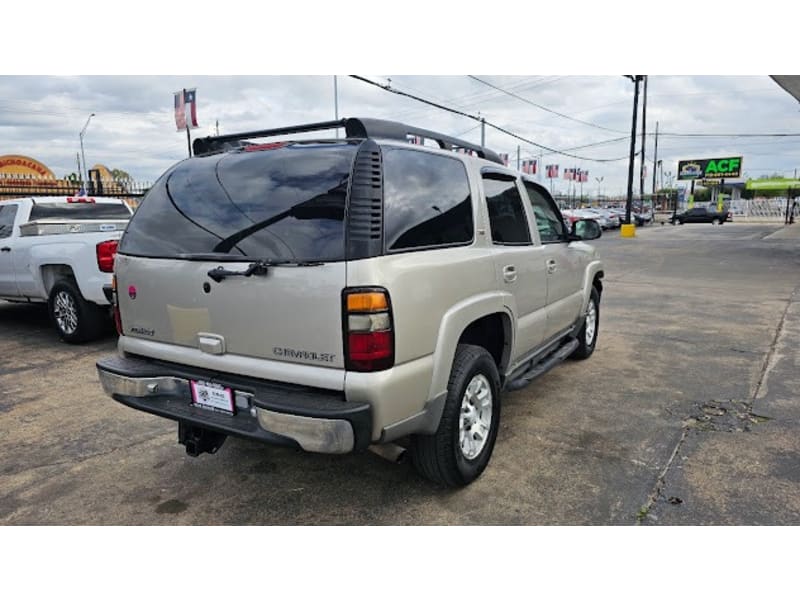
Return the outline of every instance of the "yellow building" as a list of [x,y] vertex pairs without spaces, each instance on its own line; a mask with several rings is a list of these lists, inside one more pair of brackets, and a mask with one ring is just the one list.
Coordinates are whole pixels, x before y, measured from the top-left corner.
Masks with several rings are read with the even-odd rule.
[[[23,155],[12,154],[0,156],[0,198],[22,195],[53,194],[60,194],[69,195],[80,192],[80,181],[66,178],[58,179],[48,167],[36,159]],[[126,195],[128,191],[124,182],[115,181],[112,173],[106,166],[97,164],[89,170],[89,178],[91,183],[86,187],[89,192],[93,183],[94,190],[102,190],[102,194],[113,195]]]

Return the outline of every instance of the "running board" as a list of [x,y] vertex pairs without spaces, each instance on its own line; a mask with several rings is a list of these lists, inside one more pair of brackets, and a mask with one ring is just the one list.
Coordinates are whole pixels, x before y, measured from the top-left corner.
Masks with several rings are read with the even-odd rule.
[[573,353],[579,344],[577,339],[571,338],[557,350],[546,357],[542,361],[538,362],[516,379],[508,382],[505,388],[508,391],[515,391],[523,388],[530,384],[532,380],[542,375],[563,361]]

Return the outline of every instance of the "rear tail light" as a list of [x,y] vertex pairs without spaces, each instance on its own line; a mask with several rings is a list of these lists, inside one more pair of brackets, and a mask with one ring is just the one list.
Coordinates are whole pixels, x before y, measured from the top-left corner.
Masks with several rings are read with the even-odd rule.
[[392,311],[388,292],[378,288],[354,288],[343,291],[343,322],[345,347],[346,369],[351,371],[368,372],[384,370],[392,367],[394,363],[394,343]]
[[118,300],[117,293],[117,280],[115,274],[112,278],[112,302],[114,322],[118,335],[124,335],[121,322],[121,317]]
[[113,273],[114,267],[114,262],[117,251],[118,241],[114,240],[109,240],[97,244],[96,249],[98,269],[102,272],[109,273]]

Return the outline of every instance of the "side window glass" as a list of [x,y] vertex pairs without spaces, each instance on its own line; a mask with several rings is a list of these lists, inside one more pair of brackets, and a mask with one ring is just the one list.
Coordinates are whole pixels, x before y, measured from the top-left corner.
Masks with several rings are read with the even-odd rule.
[[384,207],[386,248],[390,251],[399,251],[419,248],[466,244],[473,240],[473,212],[469,181],[463,163],[457,159],[414,150],[395,148],[383,148],[384,176]]
[[497,178],[488,172],[482,176],[488,209],[492,239],[495,244],[509,245],[530,244],[531,239],[522,201],[515,179]]
[[536,220],[537,227],[542,243],[556,242],[560,242],[565,240],[567,236],[565,226],[560,216],[552,204],[538,189],[528,182],[524,181],[524,184],[531,203]]
[[17,210],[17,205],[7,205],[5,206],[0,206],[0,238],[6,238],[10,237],[13,231],[13,225]]

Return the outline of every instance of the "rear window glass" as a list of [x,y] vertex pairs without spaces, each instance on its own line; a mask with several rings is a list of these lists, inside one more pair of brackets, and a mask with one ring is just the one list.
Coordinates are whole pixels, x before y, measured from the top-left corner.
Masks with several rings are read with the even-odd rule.
[[356,146],[350,143],[333,144],[298,144],[270,150],[216,155],[185,160],[166,173],[147,194],[131,221],[120,245],[120,253],[152,257],[174,257],[178,255],[222,253],[253,258],[300,261],[334,261],[344,259],[344,221],[346,194]]
[[49,219],[105,220],[109,219],[118,220],[131,218],[131,213],[124,204],[106,203],[42,203],[38,202],[32,207],[29,221]]
[[417,248],[470,243],[473,238],[473,219],[470,189],[466,171],[462,162],[456,159],[425,152],[393,148],[384,148],[384,206],[386,247],[390,252]]

